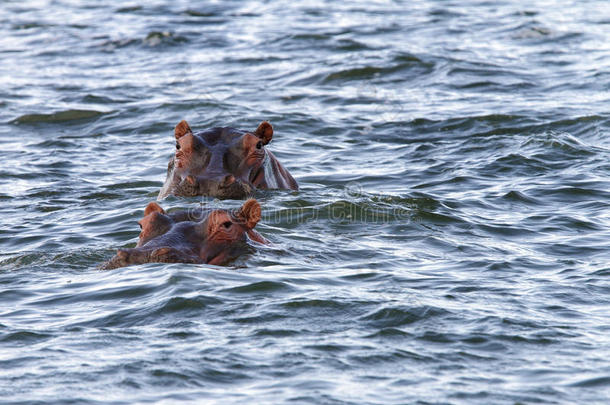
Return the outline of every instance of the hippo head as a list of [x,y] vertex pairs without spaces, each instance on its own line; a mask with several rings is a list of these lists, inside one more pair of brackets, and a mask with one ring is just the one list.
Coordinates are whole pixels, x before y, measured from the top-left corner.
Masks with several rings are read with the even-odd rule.
[[166,181],[159,195],[159,200],[170,194],[181,196],[191,196],[202,195],[214,197],[239,199],[248,196],[256,189],[298,189],[297,183],[270,151],[266,148],[273,136],[273,127],[267,122],[262,122],[255,131],[249,132],[227,127],[222,128],[218,127],[197,133],[193,132],[187,122],[183,120],[175,128],[176,149],[174,157],[170,159]]
[[136,247],[131,249],[121,249],[103,268],[108,269],[151,262],[161,262],[204,263],[220,265],[237,256],[243,249],[248,236],[257,242],[269,243],[253,229],[261,218],[261,207],[255,199],[249,199],[239,209],[232,211],[217,209],[197,210],[189,212],[168,213],[156,203],[152,202],[146,207],[143,219],[139,221],[141,230]]
[[248,236],[257,242],[266,243],[269,242],[253,229],[261,218],[261,207],[255,199],[249,199],[238,210],[230,211],[218,209],[198,210],[191,212],[168,213],[156,203],[149,203],[144,212],[144,217],[139,222],[141,230],[138,242],[134,249],[119,249],[118,253],[102,267],[108,269],[151,262],[170,263],[204,263],[220,265],[237,256],[243,249]]

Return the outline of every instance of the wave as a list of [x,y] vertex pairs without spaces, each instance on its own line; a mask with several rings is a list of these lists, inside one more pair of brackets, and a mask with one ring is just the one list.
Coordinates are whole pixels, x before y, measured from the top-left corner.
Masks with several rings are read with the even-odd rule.
[[11,122],[15,124],[25,124],[48,123],[64,123],[70,121],[86,121],[93,120],[110,113],[110,112],[92,110],[71,109],[67,110],[44,114],[30,114],[22,115],[16,118]]

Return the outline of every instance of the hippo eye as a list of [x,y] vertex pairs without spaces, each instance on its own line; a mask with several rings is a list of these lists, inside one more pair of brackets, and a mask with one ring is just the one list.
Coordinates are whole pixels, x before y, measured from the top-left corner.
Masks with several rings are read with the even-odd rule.
[[229,229],[231,227],[232,223],[231,221],[227,221],[222,224],[226,229]]
[[180,149],[180,145],[177,141],[176,143],[176,149],[179,150]]
[[264,146],[263,145],[262,141],[260,141],[256,144],[256,148],[259,149],[260,149]]

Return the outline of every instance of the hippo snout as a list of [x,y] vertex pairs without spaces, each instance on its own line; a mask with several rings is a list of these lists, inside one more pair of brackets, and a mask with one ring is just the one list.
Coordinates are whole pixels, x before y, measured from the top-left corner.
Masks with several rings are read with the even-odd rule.
[[251,195],[253,190],[251,186],[229,174],[209,178],[201,176],[188,175],[178,183],[174,191],[175,194],[188,196],[207,195],[212,197],[241,199]]

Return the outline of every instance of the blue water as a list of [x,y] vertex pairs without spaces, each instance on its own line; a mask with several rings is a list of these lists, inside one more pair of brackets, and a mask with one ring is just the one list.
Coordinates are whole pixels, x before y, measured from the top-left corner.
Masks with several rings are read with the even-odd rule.
[[[0,3],[0,403],[95,403],[502,404],[606,404],[610,396],[610,11],[606,1],[464,1],[296,2],[264,1],[115,3],[25,0]],[[174,145],[172,128],[184,118],[197,130],[220,125],[252,130],[264,119],[276,128],[270,148],[299,182],[300,191],[257,192],[264,214],[257,228],[273,244],[257,248],[227,266],[148,264],[107,271],[97,269],[121,247],[135,247],[144,206],[157,198]],[[172,197],[160,203],[167,209],[190,208],[202,204],[234,209],[242,201]]]

